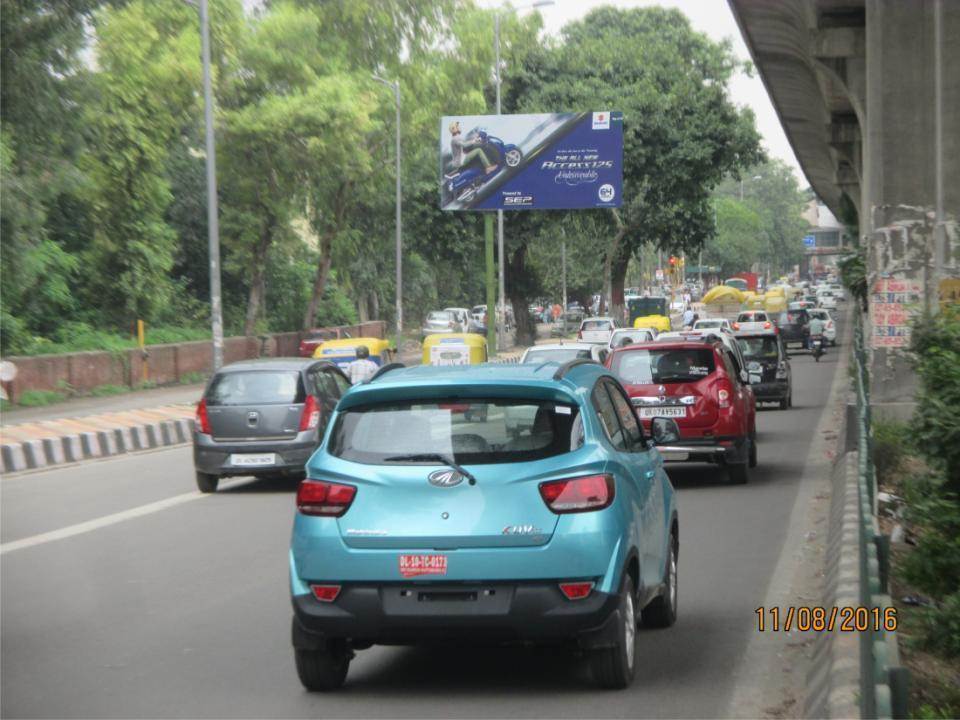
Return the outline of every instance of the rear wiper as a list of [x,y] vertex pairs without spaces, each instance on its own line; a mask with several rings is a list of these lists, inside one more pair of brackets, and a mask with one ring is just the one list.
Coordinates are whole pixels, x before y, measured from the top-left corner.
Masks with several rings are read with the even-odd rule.
[[392,461],[401,462],[407,461],[411,462],[432,460],[440,462],[454,469],[467,479],[470,485],[475,485],[477,481],[474,476],[460,465],[452,458],[444,454],[438,453],[419,453],[403,455],[390,456],[383,459],[388,462]]

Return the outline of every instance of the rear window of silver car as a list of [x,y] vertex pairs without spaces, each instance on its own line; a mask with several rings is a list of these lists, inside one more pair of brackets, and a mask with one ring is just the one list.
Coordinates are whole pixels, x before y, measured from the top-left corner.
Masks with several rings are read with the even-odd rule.
[[582,323],[581,330],[586,331],[608,330],[612,328],[612,323],[608,320],[587,320]]
[[613,358],[611,370],[626,384],[648,384],[697,382],[713,373],[715,369],[714,354],[711,348],[701,349],[672,349],[654,350],[640,349],[616,353]]
[[359,463],[383,465],[404,464],[438,464],[436,460],[421,456],[440,453],[464,464],[484,464],[532,461],[567,453],[583,444],[583,428],[577,406],[537,400],[475,400],[451,399],[447,401],[395,403],[348,409],[339,413],[330,439],[328,451],[334,456]]
[[532,350],[527,353],[523,362],[526,364],[532,363],[553,362],[564,363],[574,359],[584,358],[589,359],[592,357],[590,351],[586,349],[566,348],[557,348],[559,349],[537,350]]
[[300,374],[295,371],[255,370],[221,373],[215,376],[205,396],[208,405],[252,405],[275,404],[299,404],[305,401],[305,392]]

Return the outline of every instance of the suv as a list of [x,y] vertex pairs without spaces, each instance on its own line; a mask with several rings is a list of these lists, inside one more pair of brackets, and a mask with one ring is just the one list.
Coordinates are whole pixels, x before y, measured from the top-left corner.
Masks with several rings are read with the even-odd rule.
[[746,330],[736,333],[736,338],[746,362],[749,381],[757,402],[777,402],[782,410],[792,406],[792,376],[789,360],[776,329],[756,331]]
[[755,399],[737,355],[719,340],[709,337],[698,340],[677,340],[652,342],[613,350],[605,363],[623,383],[646,428],[655,417],[675,418],[680,430],[680,441],[674,446],[660,448],[666,460],[714,462],[727,468],[730,483],[747,483],[749,469],[757,465],[756,414]]
[[331,362],[288,358],[242,361],[225,366],[212,376],[196,409],[193,437],[193,449],[196,483],[202,493],[216,492],[220,478],[239,475],[280,476],[302,473],[307,460],[316,448],[339,399],[351,386],[345,374]]
[[790,344],[801,344],[805,349],[809,343],[809,316],[807,311],[803,309],[791,310],[780,313],[777,324],[784,347],[788,349]]
[[[356,386],[340,401],[323,445],[307,463],[308,477],[299,487],[290,554],[290,577],[293,611],[292,639],[298,676],[308,690],[331,690],[343,685],[354,651],[376,644],[412,645],[454,641],[551,644],[568,641],[586,652],[599,685],[611,688],[627,687],[635,676],[637,618],[653,628],[673,625],[677,610],[678,519],[674,492],[657,449],[648,441],[620,383],[602,366],[581,358],[564,364],[458,366],[385,369],[367,384]],[[523,411],[530,419],[519,438],[509,438],[504,427],[504,409]],[[680,434],[673,422],[660,417],[653,429],[664,443]]]

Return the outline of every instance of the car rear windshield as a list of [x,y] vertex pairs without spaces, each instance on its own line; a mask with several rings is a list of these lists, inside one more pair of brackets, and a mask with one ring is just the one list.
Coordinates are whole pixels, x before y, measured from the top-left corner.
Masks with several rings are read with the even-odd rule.
[[766,313],[742,313],[737,317],[737,322],[762,322],[767,320]]
[[610,321],[606,320],[588,320],[583,322],[581,329],[585,331],[605,330],[609,330],[612,325]]
[[648,384],[697,382],[715,371],[714,352],[710,348],[690,349],[659,349],[653,350],[639,349],[614,354],[611,370],[626,384]]
[[428,316],[428,321],[438,321],[447,322],[452,319],[451,313],[444,311],[440,312],[431,312]]
[[775,336],[767,335],[762,336],[746,337],[738,337],[737,341],[746,360],[775,360],[779,359],[778,343]]
[[215,376],[205,396],[208,405],[251,405],[274,404],[299,404],[305,401],[305,390],[299,373],[294,371],[242,371],[221,373]]
[[701,320],[697,321],[696,326],[697,329],[706,328],[718,328],[723,326],[723,320],[718,320],[713,319],[709,320]]
[[583,445],[583,430],[577,406],[537,400],[473,400],[451,399],[447,402],[403,402],[355,408],[340,412],[329,443],[329,452],[336,457],[367,464],[437,464],[437,460],[426,456],[439,453],[463,464],[485,464],[533,461],[569,452]]
[[574,359],[584,358],[589,359],[592,357],[590,351],[586,349],[568,348],[557,348],[559,349],[539,350],[532,350],[528,352],[523,363],[532,363],[553,362],[564,363]]
[[807,315],[803,312],[797,311],[795,312],[791,312],[781,313],[779,324],[801,324]]

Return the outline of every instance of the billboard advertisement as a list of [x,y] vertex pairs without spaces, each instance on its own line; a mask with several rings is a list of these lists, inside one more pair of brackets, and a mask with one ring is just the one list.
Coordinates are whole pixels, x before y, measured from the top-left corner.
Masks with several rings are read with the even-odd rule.
[[468,116],[446,116],[441,119],[441,208],[445,210],[510,210],[611,208],[621,206],[622,195],[623,115],[615,111],[566,113]]

